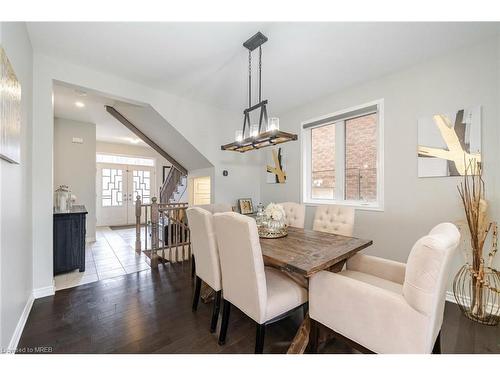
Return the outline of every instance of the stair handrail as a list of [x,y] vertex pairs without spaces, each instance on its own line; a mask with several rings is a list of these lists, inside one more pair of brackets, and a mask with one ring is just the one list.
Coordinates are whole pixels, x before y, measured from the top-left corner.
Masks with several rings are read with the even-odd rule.
[[179,183],[181,179],[185,174],[177,168],[173,164],[168,174],[160,189],[160,203],[168,203]]

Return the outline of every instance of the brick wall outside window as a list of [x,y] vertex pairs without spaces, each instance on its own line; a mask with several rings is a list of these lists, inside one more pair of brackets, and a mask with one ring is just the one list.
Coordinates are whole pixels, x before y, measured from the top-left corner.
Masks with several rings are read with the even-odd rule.
[[311,133],[312,165],[312,185],[311,190],[313,199],[333,199],[335,188],[335,125],[332,124],[312,129]]
[[346,172],[345,183],[345,200],[356,200],[375,201],[377,198],[377,119],[376,114],[372,114],[345,121],[346,148],[345,163]]
[[[354,200],[375,201],[377,197],[377,114],[370,114],[345,121],[345,181],[344,194],[346,200]],[[333,124],[312,129],[311,133],[312,165],[312,185],[311,190],[313,199],[333,199],[335,195],[335,126]]]

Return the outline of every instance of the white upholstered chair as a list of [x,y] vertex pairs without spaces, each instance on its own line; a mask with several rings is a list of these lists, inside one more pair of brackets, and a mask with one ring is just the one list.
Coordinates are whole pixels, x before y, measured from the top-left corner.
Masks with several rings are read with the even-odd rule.
[[196,259],[196,266],[195,270],[196,276],[195,290],[193,299],[192,310],[196,312],[200,296],[201,284],[202,279],[206,283],[216,292],[210,329],[210,332],[215,332],[220,309],[221,293],[221,275],[219,257],[213,222],[213,215],[208,211],[198,207],[187,208],[188,221],[191,235],[191,243],[193,254]]
[[222,273],[223,295],[223,308],[222,321],[219,339],[220,346],[225,343],[231,305],[234,305],[257,323],[255,353],[262,353],[266,325],[282,319],[298,308],[305,305],[307,301],[307,291],[277,269],[264,266],[256,223],[254,219],[235,213],[220,213],[214,215],[214,220],[219,252]]
[[355,211],[353,207],[334,205],[325,205],[316,207],[315,215],[313,223],[313,230],[346,236],[352,236],[354,227]]
[[230,204],[226,203],[216,203],[214,204],[198,205],[194,207],[199,207],[204,209],[208,211],[213,214],[217,213],[228,212],[232,212],[232,207]]
[[[192,207],[198,207],[203,209],[211,213],[211,214],[225,212],[232,212],[232,207],[230,204],[226,203],[216,203],[214,204],[196,205]],[[193,254],[192,261],[192,275],[194,278],[195,274],[196,263],[194,255]]]
[[312,337],[316,336],[318,325],[324,325],[350,341],[360,346],[363,350],[380,353],[423,353],[440,352],[440,331],[443,319],[446,286],[448,281],[450,261],[459,243],[460,237],[458,229],[452,223],[442,223],[433,228],[427,235],[419,239],[412,248],[406,264],[366,255],[358,254],[348,260],[346,270],[339,273],[319,272],[310,279],[309,290],[309,312],[313,328]]
[[286,224],[289,226],[299,228],[304,228],[305,218],[305,205],[293,202],[286,202],[282,203],[278,203],[283,207],[286,215]]

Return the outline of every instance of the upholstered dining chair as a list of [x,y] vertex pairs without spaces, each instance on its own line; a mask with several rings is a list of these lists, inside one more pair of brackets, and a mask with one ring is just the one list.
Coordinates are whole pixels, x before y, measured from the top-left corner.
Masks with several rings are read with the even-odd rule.
[[310,308],[309,312],[312,326],[312,349],[316,350],[318,326],[326,326],[345,339],[362,352],[391,353],[440,353],[440,331],[443,319],[446,287],[449,275],[450,261],[459,243],[460,237],[458,229],[452,223],[442,223],[433,228],[427,235],[419,239],[412,248],[406,264],[367,255],[357,254],[347,261],[347,269],[339,273],[320,272],[311,277],[309,287]]
[[313,224],[313,230],[346,236],[352,236],[354,227],[355,211],[353,207],[334,205],[324,205],[316,207],[316,209]]
[[215,203],[213,204],[198,205],[194,207],[199,207],[204,209],[208,211],[213,214],[217,213],[228,212],[232,212],[232,207],[230,204],[226,203]]
[[289,226],[299,228],[304,228],[305,220],[305,205],[293,202],[282,202],[284,203],[279,203],[283,208],[285,212],[286,218],[286,224]]
[[210,328],[211,333],[215,332],[220,311],[221,293],[221,275],[218,251],[213,222],[213,215],[208,211],[198,207],[187,208],[187,213],[191,237],[191,244],[193,253],[196,259],[196,266],[195,270],[196,278],[194,295],[193,299],[192,310],[196,311],[199,303],[201,286],[202,280],[210,286],[216,293],[214,303]]
[[279,270],[264,266],[256,223],[254,219],[237,213],[220,213],[214,215],[215,228],[219,251],[222,275],[223,297],[223,308],[222,321],[219,339],[220,346],[225,344],[231,306],[235,306],[256,322],[256,332],[255,353],[263,353],[265,327],[288,316],[294,311],[301,307],[305,308],[307,301],[307,291]]
[[[232,212],[232,207],[230,204],[226,203],[213,203],[215,204],[196,205],[192,207],[198,207],[203,209],[211,213],[211,214],[225,212]],[[195,270],[196,266],[196,262],[193,254],[191,261],[192,269],[192,277],[194,277],[196,272]]]

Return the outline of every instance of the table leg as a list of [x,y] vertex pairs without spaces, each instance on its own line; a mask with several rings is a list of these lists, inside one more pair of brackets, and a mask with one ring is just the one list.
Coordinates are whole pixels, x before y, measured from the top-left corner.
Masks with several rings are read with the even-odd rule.
[[[292,342],[286,354],[303,354],[308,346],[311,332],[311,323],[310,318],[308,313],[307,313]],[[308,289],[308,279],[307,279],[286,271],[284,271],[287,275],[304,288]],[[328,332],[323,331],[325,330],[319,330],[318,335],[319,335],[318,342],[319,345],[323,345],[330,340],[333,336]],[[345,264],[347,260],[344,260],[330,267],[329,272],[340,272]]]
[[286,354],[303,354],[308,346],[311,326],[311,322],[308,313],[307,313],[292,342]]
[[206,304],[207,303],[211,302],[215,297],[215,292],[209,285],[204,282],[202,282],[201,292],[200,294],[202,302]]

